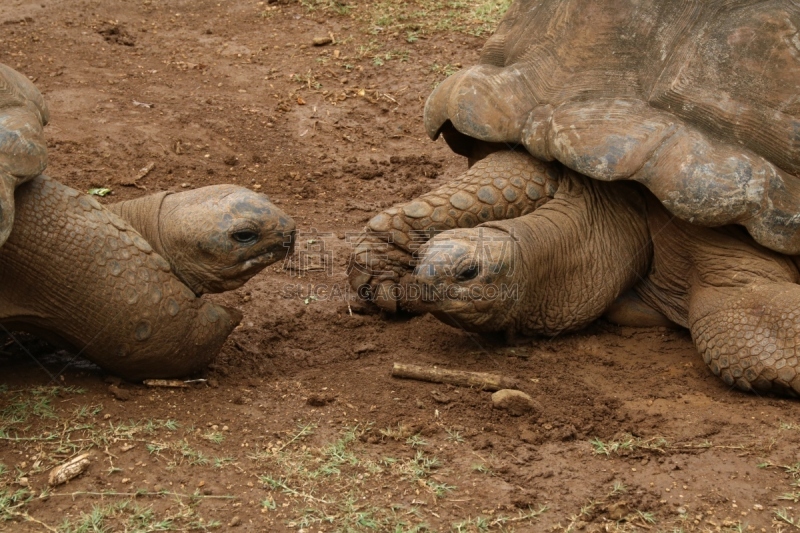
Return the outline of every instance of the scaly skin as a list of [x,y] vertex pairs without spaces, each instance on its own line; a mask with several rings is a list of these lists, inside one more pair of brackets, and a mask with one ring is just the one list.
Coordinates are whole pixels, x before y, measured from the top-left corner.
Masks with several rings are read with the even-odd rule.
[[385,309],[394,311],[398,302],[392,296],[392,287],[413,270],[413,255],[433,235],[449,229],[473,227],[481,223],[518,217],[531,212],[549,200],[556,191],[559,167],[538,161],[524,152],[499,151],[489,155],[475,164],[465,173],[455,180],[410,202],[395,206],[373,217],[356,243],[349,269],[350,284],[361,296],[372,300]]
[[617,298],[646,275],[652,253],[641,192],[634,184],[624,184],[611,188],[567,170],[560,180],[554,198],[532,213],[515,219],[491,222],[472,229],[459,229],[441,233],[429,241],[420,251],[414,280],[422,289],[423,298],[410,304],[416,311],[429,311],[442,320],[475,332],[504,332],[510,335],[553,335],[582,328],[601,316]]
[[647,278],[635,288],[642,300],[680,325],[689,328],[698,350],[713,373],[721,377],[725,383],[743,390],[769,391],[795,395],[800,394],[800,345],[797,334],[800,330],[800,274],[791,258],[765,248],[755,243],[752,238],[739,228],[712,229],[700,228],[670,217],[657,202],[650,200],[649,221],[654,247],[654,266]]
[[13,231],[0,251],[0,321],[10,328],[27,330],[61,342],[108,371],[131,380],[186,375],[200,370],[214,357],[242,316],[238,311],[224,308],[198,298],[170,272],[170,265],[129,225],[92,199],[43,175],[18,188],[16,196],[17,213]]
[[[425,295],[435,295],[417,302],[417,311],[429,311],[444,321],[472,331],[552,335],[581,328],[624,301],[631,287],[637,298],[626,298],[640,307],[628,316],[640,316],[649,321],[660,316],[689,329],[699,351],[712,372],[740,390],[800,395],[800,274],[793,258],[759,246],[741,227],[713,229],[695,226],[672,216],[649,192],[632,184],[603,183],[566,171],[554,199],[529,215],[511,220],[488,223],[472,229],[457,229],[438,234],[422,248],[414,279]],[[486,298],[487,286],[520,286],[512,301]],[[515,247],[506,250],[495,245],[503,234],[514,235]]]

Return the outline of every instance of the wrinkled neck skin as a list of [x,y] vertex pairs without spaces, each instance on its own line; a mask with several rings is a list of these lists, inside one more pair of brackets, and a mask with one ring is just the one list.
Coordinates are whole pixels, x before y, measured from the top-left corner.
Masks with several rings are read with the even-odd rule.
[[[163,245],[160,232],[159,215],[164,200],[171,192],[162,192],[130,200],[106,205],[105,207],[131,225],[153,248],[157,253],[169,261],[168,255]],[[173,264],[173,273],[175,271]]]
[[530,335],[553,335],[582,328],[601,316],[616,298],[647,275],[652,255],[647,222],[646,204],[636,184],[599,182],[565,170],[559,189],[553,199],[529,215],[516,219],[491,223],[486,226],[514,234],[520,248],[518,256],[521,263],[512,274],[520,288],[519,299],[509,310],[510,323],[504,329],[508,332]]
[[181,224],[169,224],[168,221],[177,204],[169,200],[175,198],[175,193],[162,192],[157,194],[150,195],[105,206],[126,221],[150,243],[154,250],[169,262],[172,272],[188,287],[197,295],[205,293],[203,280],[207,278],[207,273],[198,271],[199,265],[184,254],[181,247],[173,244],[180,241],[180,236],[175,234],[185,230]]

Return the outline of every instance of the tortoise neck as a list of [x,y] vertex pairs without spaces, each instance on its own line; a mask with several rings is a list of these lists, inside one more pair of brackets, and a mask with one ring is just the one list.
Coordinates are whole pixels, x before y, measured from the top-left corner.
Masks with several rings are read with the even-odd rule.
[[531,214],[513,220],[486,224],[514,233],[523,264],[515,275],[523,289],[516,314],[517,330],[525,334],[553,335],[582,328],[599,317],[617,297],[646,276],[652,257],[652,245],[649,238],[646,209],[639,190],[628,184],[598,182],[569,171],[559,180],[559,188],[554,198]]
[[172,263],[169,251],[165,248],[161,233],[160,215],[164,199],[171,193],[166,191],[130,200],[107,205],[106,208],[111,211],[131,225],[153,248],[157,253]]

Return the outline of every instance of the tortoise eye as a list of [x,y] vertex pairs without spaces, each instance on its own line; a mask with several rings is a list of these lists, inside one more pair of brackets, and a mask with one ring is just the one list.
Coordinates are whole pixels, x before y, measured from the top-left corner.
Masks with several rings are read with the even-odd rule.
[[478,265],[473,264],[462,270],[456,275],[456,279],[460,281],[468,281],[476,278],[480,270]]
[[248,230],[241,230],[243,231],[238,231],[231,234],[232,238],[239,243],[244,244],[251,244],[257,241],[258,237],[258,233]]

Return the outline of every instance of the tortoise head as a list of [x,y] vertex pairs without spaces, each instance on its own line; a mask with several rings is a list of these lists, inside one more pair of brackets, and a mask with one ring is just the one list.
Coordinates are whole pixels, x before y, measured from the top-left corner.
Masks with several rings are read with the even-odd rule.
[[17,186],[32,179],[43,172],[47,164],[46,144],[43,135],[43,128],[49,120],[49,112],[41,94],[27,78],[7,66],[0,64],[0,247],[5,242],[11,232],[14,218],[14,191]]
[[471,331],[480,332],[504,331],[512,324],[516,303],[521,289],[516,280],[515,270],[521,266],[518,257],[518,245],[513,236],[501,230],[487,227],[450,230],[439,234],[426,243],[419,251],[419,257],[414,273],[414,283],[409,289],[407,306],[414,311],[431,313],[445,323]]
[[236,185],[216,185],[169,195],[162,202],[159,218],[159,234],[165,254],[177,276],[197,294],[222,292],[238,288],[263,268],[285,257],[294,248],[295,222],[271,202],[267,196]]

